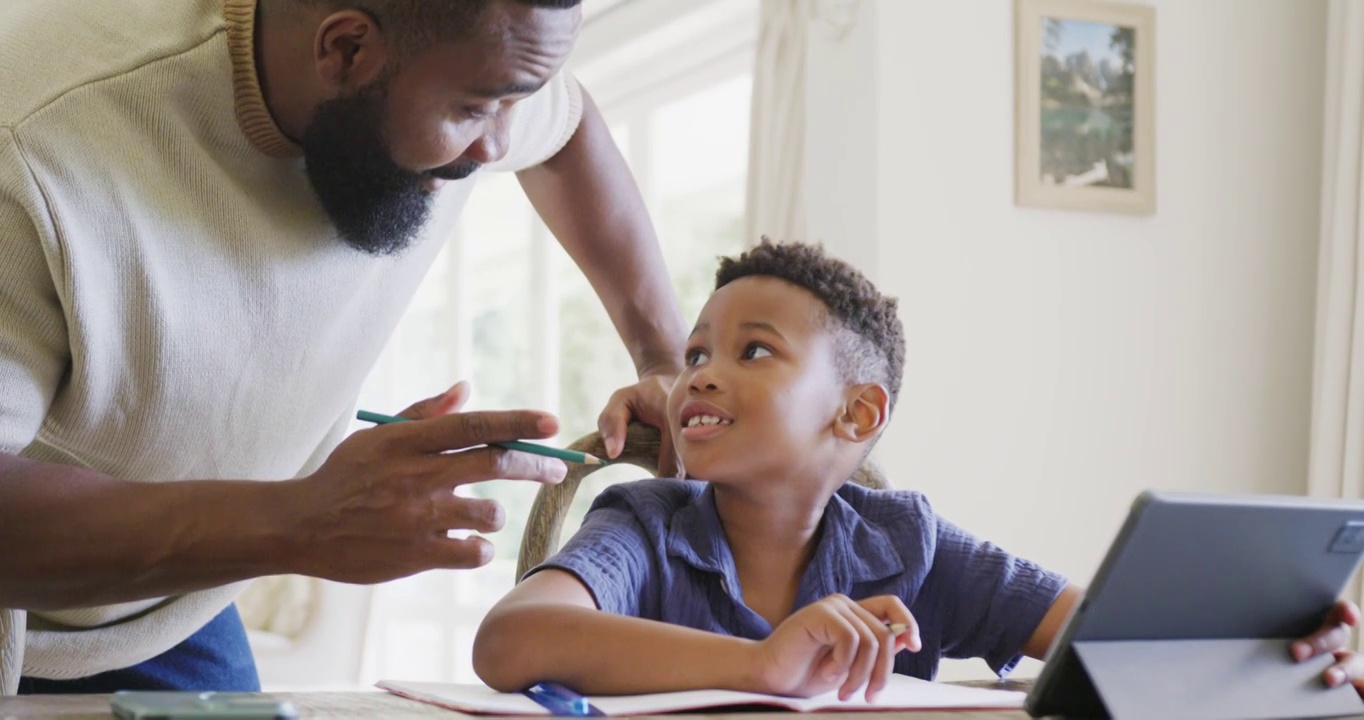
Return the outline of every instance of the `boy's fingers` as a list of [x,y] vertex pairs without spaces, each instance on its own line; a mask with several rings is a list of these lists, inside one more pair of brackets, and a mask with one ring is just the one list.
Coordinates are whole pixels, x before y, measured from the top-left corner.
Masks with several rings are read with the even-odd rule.
[[866,618],[859,612],[861,608],[849,601],[841,605],[838,609],[853,630],[857,639],[856,653],[849,667],[848,674],[839,690],[839,700],[848,700],[854,692],[868,683],[875,669],[880,653],[880,636],[887,634],[872,627],[881,623],[874,617]]
[[1357,626],[1360,620],[1360,610],[1359,606],[1352,602],[1345,600],[1338,600],[1329,613],[1325,623],[1327,625],[1344,624],[1350,626]]
[[821,663],[820,673],[823,680],[832,682],[846,676],[856,656],[859,636],[847,619],[835,610],[825,614],[822,626],[824,637],[820,640],[830,648],[825,661]]
[[1350,627],[1342,622],[1331,626],[1322,628],[1312,635],[1294,642],[1290,647],[1290,652],[1295,660],[1300,661],[1346,647],[1349,641],[1350,633]]
[[916,619],[904,604],[898,597],[886,595],[869,598],[856,602],[860,606],[887,623],[904,625],[906,630],[898,636],[905,638],[905,647],[913,652],[918,652],[922,646],[919,627]]
[[1343,657],[1339,657],[1337,662],[1325,671],[1323,678],[1328,687],[1336,687],[1348,682],[1352,682],[1364,678],[1364,655],[1352,652],[1345,653]]
[[631,415],[628,403],[620,396],[623,391],[617,391],[612,397],[598,419],[598,430],[603,440],[608,459],[616,459],[623,450],[625,430]]
[[866,679],[867,684],[865,696],[868,701],[873,701],[876,695],[885,687],[894,665],[894,656],[898,649],[896,637],[881,619],[856,602],[848,601],[847,607],[854,612],[874,637],[875,648],[868,648],[868,653],[873,655],[870,673]]

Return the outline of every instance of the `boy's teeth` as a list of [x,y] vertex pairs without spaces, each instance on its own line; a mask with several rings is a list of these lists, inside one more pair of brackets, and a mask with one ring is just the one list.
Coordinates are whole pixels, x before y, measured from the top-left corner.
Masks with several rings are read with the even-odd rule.
[[730,424],[733,421],[727,420],[723,420],[717,416],[707,415],[697,415],[691,417],[687,423],[687,427],[694,427],[704,425]]

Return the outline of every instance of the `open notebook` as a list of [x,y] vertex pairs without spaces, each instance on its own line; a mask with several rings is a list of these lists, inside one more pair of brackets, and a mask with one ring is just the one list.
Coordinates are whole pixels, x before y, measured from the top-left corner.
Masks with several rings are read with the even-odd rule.
[[[740,705],[764,705],[804,712],[840,710],[997,709],[1022,707],[1025,694],[1020,692],[968,687],[926,681],[901,675],[893,675],[875,703],[869,705],[859,694],[847,702],[839,701],[835,692],[804,699],[762,694],[722,690],[702,690],[627,696],[592,696],[587,699],[606,715],[640,715]],[[485,686],[429,682],[407,682],[386,680],[378,683],[378,687],[404,697],[467,713],[505,715],[550,715],[549,711],[533,700],[521,694],[499,693]]]

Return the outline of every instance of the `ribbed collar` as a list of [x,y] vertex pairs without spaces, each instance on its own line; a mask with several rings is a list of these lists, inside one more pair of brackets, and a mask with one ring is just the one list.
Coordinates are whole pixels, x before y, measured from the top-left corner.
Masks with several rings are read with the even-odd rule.
[[301,156],[301,148],[282,133],[270,112],[262,93],[256,66],[254,42],[257,0],[224,0],[224,10],[232,68],[234,99],[236,115],[243,133],[255,148],[268,156],[280,158]]

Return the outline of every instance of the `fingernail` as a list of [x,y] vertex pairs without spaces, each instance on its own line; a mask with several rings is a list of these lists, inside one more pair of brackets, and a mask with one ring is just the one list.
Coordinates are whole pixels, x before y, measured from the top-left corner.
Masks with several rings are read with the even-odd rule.
[[1295,660],[1300,661],[1307,659],[1310,653],[1310,647],[1304,642],[1295,642],[1291,648],[1291,653]]
[[557,421],[551,416],[546,415],[541,417],[537,422],[537,430],[542,433],[547,434],[553,434],[557,428]]
[[1338,668],[1331,668],[1326,671],[1326,679],[1328,686],[1335,687],[1341,684],[1345,679],[1344,672]]

